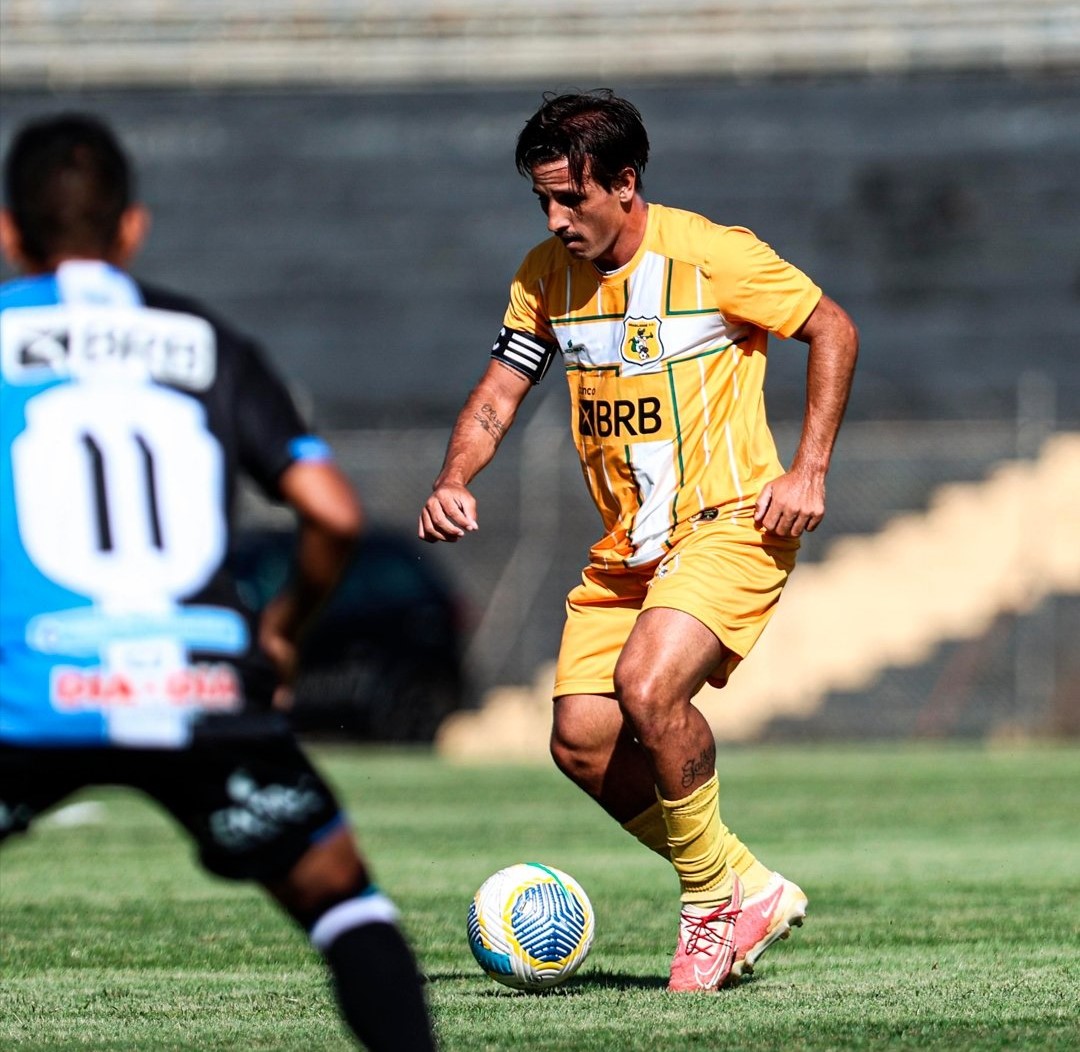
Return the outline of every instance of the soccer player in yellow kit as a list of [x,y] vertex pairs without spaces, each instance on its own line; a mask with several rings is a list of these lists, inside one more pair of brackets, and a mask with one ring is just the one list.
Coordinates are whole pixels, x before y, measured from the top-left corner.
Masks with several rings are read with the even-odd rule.
[[[681,917],[669,989],[716,990],[750,972],[761,953],[805,916],[807,897],[797,885],[763,865],[721,820],[713,732],[692,699],[707,681],[721,687],[764,630],[794,564],[801,534],[818,526],[825,510],[825,477],[850,390],[859,341],[851,318],[807,277],[744,228],[719,226],[696,214],[646,202],[641,189],[649,139],[635,106],[605,91],[547,97],[519,135],[515,163],[531,183],[552,236],[528,253],[511,286],[510,301],[489,365],[457,418],[441,472],[420,514],[419,535],[429,541],[455,541],[478,528],[476,503],[467,485],[492,458],[528,391],[560,356],[571,391],[571,425],[585,480],[603,520],[605,535],[591,548],[581,584],[570,592],[556,675],[551,753],[558,767],[646,846],[670,859],[681,884]],[[789,469],[781,465],[765,417],[763,393],[768,333],[808,344],[807,395],[801,438]]]

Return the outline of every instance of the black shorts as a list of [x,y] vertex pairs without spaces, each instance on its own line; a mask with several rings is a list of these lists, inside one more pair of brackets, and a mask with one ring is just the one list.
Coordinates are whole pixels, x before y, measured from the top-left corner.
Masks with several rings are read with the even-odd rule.
[[343,825],[344,818],[333,793],[310,763],[283,722],[272,717],[252,718],[215,719],[196,732],[191,746],[178,750],[105,747],[49,748],[0,744],[0,838],[26,830],[35,817],[77,790],[94,785],[120,785],[143,791],[169,812],[197,841],[201,863],[211,872],[229,879],[271,880],[284,876],[314,843]]

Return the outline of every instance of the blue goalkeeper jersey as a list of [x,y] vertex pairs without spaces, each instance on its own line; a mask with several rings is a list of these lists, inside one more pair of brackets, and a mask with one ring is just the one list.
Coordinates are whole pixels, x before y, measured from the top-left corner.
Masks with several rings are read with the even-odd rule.
[[273,499],[281,472],[296,460],[328,457],[327,446],[308,432],[283,384],[268,367],[257,347],[192,301],[144,285],[102,262],[64,263],[55,273],[12,281],[0,286],[0,739],[15,744],[180,747],[187,743],[197,716],[267,704],[274,681],[270,665],[254,646],[254,624],[226,569],[238,477],[245,472]]

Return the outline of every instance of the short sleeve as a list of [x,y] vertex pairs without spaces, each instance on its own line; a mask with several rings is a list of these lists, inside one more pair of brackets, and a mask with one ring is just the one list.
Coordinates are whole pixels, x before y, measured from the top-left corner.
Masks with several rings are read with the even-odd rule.
[[747,322],[783,337],[790,336],[800,328],[815,308],[822,295],[821,289],[804,273],[778,255],[771,247],[743,227],[716,227],[710,242],[704,270],[713,292],[718,309],[727,317]]
[[530,255],[520,267],[511,284],[509,304],[504,315],[503,324],[505,328],[537,337],[542,342],[555,342],[545,301],[543,279],[537,274]]
[[245,342],[238,349],[235,417],[239,459],[242,467],[269,497],[278,497],[278,480],[287,467],[299,460],[332,459],[332,453],[324,441],[313,434],[302,418],[285,384],[271,368],[253,343]]

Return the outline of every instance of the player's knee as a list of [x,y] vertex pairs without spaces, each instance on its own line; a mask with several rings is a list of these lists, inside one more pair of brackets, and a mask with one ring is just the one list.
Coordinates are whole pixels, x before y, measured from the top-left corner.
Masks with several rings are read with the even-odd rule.
[[615,686],[617,700],[626,722],[633,731],[634,736],[647,750],[654,744],[680,732],[686,721],[691,704],[690,699],[673,694],[667,681],[654,675],[648,670],[635,674],[621,674],[616,669]]
[[596,783],[599,776],[599,763],[595,750],[560,733],[555,729],[552,734],[549,747],[552,758],[557,768],[576,784],[588,790]]
[[569,777],[573,778],[575,771],[581,766],[582,756],[580,750],[564,738],[553,732],[549,743],[550,754],[557,768]]
[[639,725],[657,719],[670,708],[670,700],[666,695],[663,684],[647,669],[628,669],[618,665],[615,672],[614,684],[616,697],[622,713],[635,728]]

